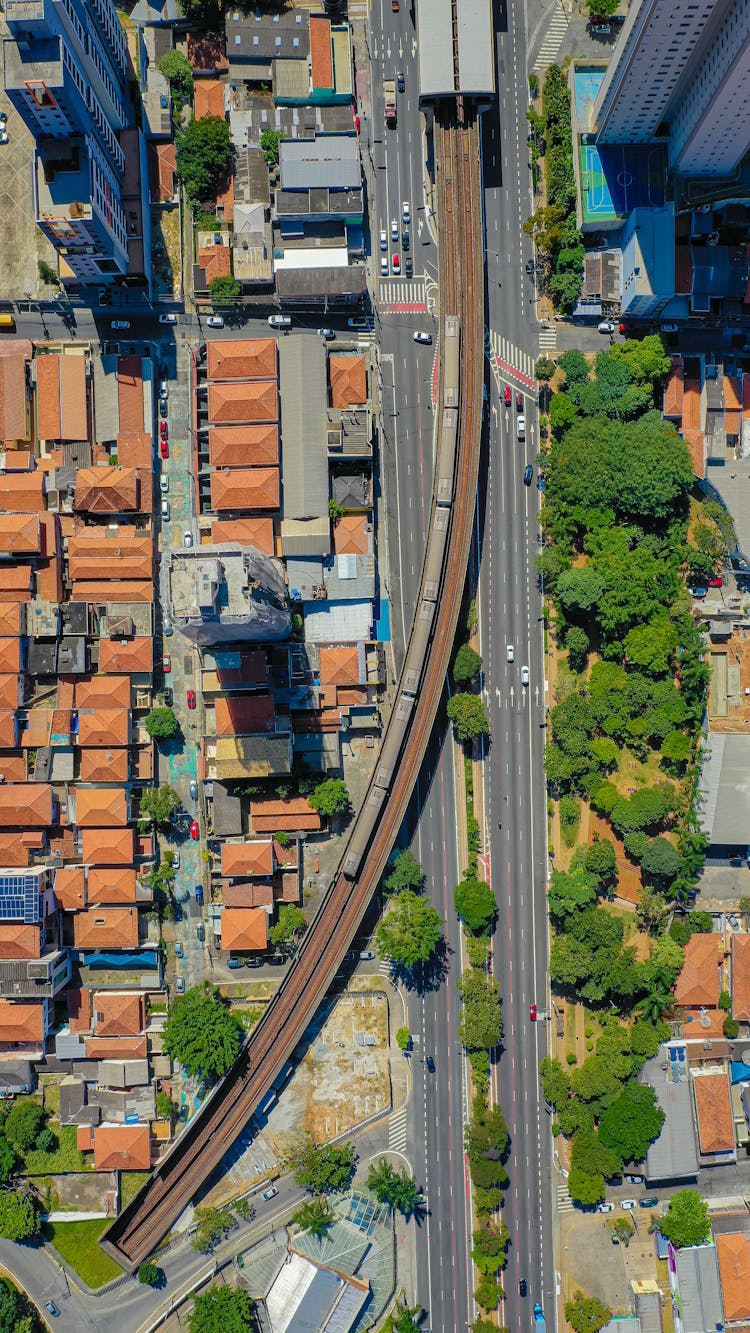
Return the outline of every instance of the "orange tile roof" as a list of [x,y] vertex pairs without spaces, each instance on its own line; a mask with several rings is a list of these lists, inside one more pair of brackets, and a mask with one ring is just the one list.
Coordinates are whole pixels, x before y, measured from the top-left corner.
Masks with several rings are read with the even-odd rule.
[[111,577],[113,570],[108,570],[109,579],[94,582],[81,580],[74,584],[75,600],[96,604],[137,602],[148,603],[153,602],[153,585],[150,579],[146,580],[117,581]]
[[102,1125],[95,1127],[93,1132],[94,1146],[94,1165],[96,1170],[104,1171],[123,1170],[149,1170],[151,1163],[150,1130],[148,1124],[140,1125]]
[[137,993],[105,991],[95,993],[93,997],[93,1009],[95,1021],[95,1030],[97,1037],[124,1037],[140,1035],[145,1025],[145,1009],[143,995]]
[[231,424],[278,421],[278,386],[276,380],[250,380],[242,382],[229,381],[208,383],[208,420],[211,425],[224,423]]
[[723,1067],[694,1076],[693,1083],[696,1105],[701,1153],[708,1154],[731,1151],[735,1146],[733,1120],[727,1076]]
[[142,433],[145,427],[142,368],[142,361],[139,355],[121,355],[117,361],[117,376],[119,425],[118,434],[130,435]]
[[241,518],[223,519],[213,520],[211,527],[211,539],[213,543],[221,545],[234,542],[244,545],[251,545],[263,553],[271,555],[275,554],[273,527],[273,520],[269,517],[245,517]]
[[[25,840],[18,837],[16,833],[6,833],[0,832],[0,863],[7,867],[18,867],[27,866],[30,862],[30,851]],[[0,773],[4,764],[0,763]]]
[[151,558],[153,554],[153,536],[151,532],[141,530],[130,524],[118,524],[116,535],[110,535],[110,528],[89,526],[76,517],[74,534],[68,540],[68,559],[86,558],[99,560],[141,558]]
[[684,379],[683,410],[683,430],[701,430],[701,398],[700,381],[692,379]]
[[681,1027],[683,1039],[694,1043],[710,1039],[715,1039],[719,1040],[723,1038],[723,1024],[725,1016],[724,1011],[717,1008],[688,1008],[680,1011],[684,1014]]
[[53,817],[53,792],[50,784],[36,783],[0,785],[0,827],[38,828],[51,826]]
[[73,917],[74,942],[77,947],[93,949],[98,947],[124,949],[137,947],[139,941],[138,918],[138,910],[133,907],[108,908],[96,907],[78,913]]
[[17,743],[18,733],[18,726],[15,711],[6,709],[0,709],[0,748],[5,749],[13,749]]
[[0,555],[11,555],[36,554],[40,552],[41,540],[40,517],[38,513],[28,514],[19,513],[7,514],[0,513]]
[[76,792],[76,822],[79,828],[95,827],[108,828],[113,826],[127,824],[128,816],[128,804],[124,788],[105,788],[77,787]]
[[244,951],[261,950],[265,948],[267,943],[267,914],[263,909],[241,908],[224,908],[221,917],[221,947],[225,950],[234,949]]
[[4,674],[16,673],[20,671],[21,664],[20,647],[20,640],[17,636],[10,638],[0,638],[0,671]]
[[30,564],[8,565],[0,563],[0,594],[5,599],[10,599],[20,602],[29,602],[31,598],[32,570]]
[[711,1008],[717,1007],[719,995],[719,963],[723,955],[723,937],[718,934],[693,934],[686,947],[683,966],[675,984],[675,1002],[681,1006],[694,1007],[705,1006]]
[[129,904],[136,902],[137,875],[134,867],[91,868],[88,872],[88,904],[92,906],[101,904],[112,905]]
[[226,53],[226,32],[212,33],[202,33],[190,32],[187,38],[187,54],[194,71],[198,75],[203,71],[226,72],[229,68]]
[[0,959],[37,959],[41,956],[40,926],[32,924],[28,925],[21,923],[1,923],[0,924]]
[[367,555],[371,553],[372,543],[371,523],[365,514],[348,514],[337,520],[334,525],[334,549],[336,554],[358,554]]
[[288,846],[282,847],[278,841],[274,839],[273,843],[275,860],[279,866],[297,866],[297,846],[295,842],[291,842]]
[[90,1125],[80,1125],[76,1127],[76,1144],[79,1151],[84,1152],[93,1150],[94,1143],[93,1132],[93,1127]]
[[228,223],[233,223],[234,191],[234,177],[230,173],[225,189],[216,196],[216,210],[217,214],[222,214],[225,221]]
[[21,744],[23,748],[34,748],[51,743],[52,729],[54,710],[50,709],[39,708],[31,711],[27,717],[27,724],[22,735]]
[[44,1005],[39,1001],[22,1001],[0,998],[0,1043],[38,1043],[44,1040]]
[[212,244],[198,250],[198,266],[204,271],[206,283],[210,285],[217,277],[231,276],[232,272],[231,257],[231,251],[228,245],[218,244]]
[[0,635],[5,636],[15,637],[19,635],[21,630],[21,616],[19,603],[14,602],[0,603]]
[[278,510],[280,495],[278,468],[255,468],[245,469],[235,468],[213,471],[210,475],[210,485],[211,507],[219,512],[224,511],[267,509]]
[[342,647],[320,647],[320,685],[355,686],[362,683],[361,676],[360,652],[357,644]]
[[95,675],[88,678],[78,678],[75,682],[75,706],[79,709],[88,709],[105,707],[114,708],[129,708],[131,698],[131,679],[125,675],[117,677],[113,675]]
[[145,431],[125,434],[119,433],[117,437],[117,452],[120,465],[124,467],[143,468],[148,468],[152,466],[152,442],[151,435]]
[[89,1032],[91,1025],[91,992],[85,989],[77,988],[68,990],[67,995],[70,1027],[72,1032]]
[[732,1016],[739,1021],[750,1022],[750,934],[732,934],[732,964],[731,973],[732,995]]
[[224,93],[224,85],[219,79],[202,78],[194,84],[194,114],[196,120],[211,116],[219,117],[223,120],[225,116]]
[[272,696],[263,694],[217,697],[215,701],[215,728],[217,736],[229,736],[274,730],[275,720],[274,700]]
[[[27,754],[20,751],[6,751],[0,757],[0,774],[6,783],[21,783],[26,781],[28,776]],[[2,863],[8,865],[7,861]]]
[[723,380],[724,418],[724,429],[726,434],[741,434],[742,412],[741,381],[738,377],[724,375]]
[[25,381],[25,356],[17,351],[0,356],[0,438],[7,443],[17,440],[28,439],[26,382]]
[[37,565],[36,586],[37,595],[44,600],[51,602],[59,602],[63,600],[62,572],[62,563],[58,558],[45,561],[39,561]]
[[78,744],[83,748],[95,747],[108,748],[128,745],[130,741],[130,712],[128,708],[78,709]]
[[105,672],[135,674],[151,674],[153,670],[153,642],[150,637],[137,637],[127,640],[102,638],[100,641],[99,672]]
[[721,1283],[723,1309],[725,1321],[730,1322],[750,1320],[750,1237],[742,1232],[716,1233],[715,1240]]
[[275,338],[240,339],[228,340],[207,340],[206,373],[208,380],[233,380],[278,379],[278,346]]
[[80,752],[80,766],[78,776],[81,783],[127,783],[129,775],[129,753],[127,748],[117,749],[85,749]]
[[[7,471],[18,472],[28,472],[36,466],[34,455],[29,449],[15,447],[12,441],[6,441],[6,447],[5,466]],[[4,354],[0,349],[0,360]]]
[[273,875],[273,851],[271,838],[237,843],[225,842],[222,846],[221,873],[225,877],[248,877]]
[[271,424],[257,425],[213,427],[209,431],[209,461],[212,467],[251,467],[277,464],[279,460],[279,439],[278,426]]
[[135,469],[110,466],[104,467],[80,468],[76,475],[76,482],[74,506],[76,510],[102,515],[116,514],[138,510],[138,477]]
[[83,357],[69,354],[48,354],[36,358],[38,431],[40,438],[46,441],[61,440],[74,440],[83,441],[89,438],[86,374],[86,364]]
[[367,380],[365,359],[361,356],[345,355],[329,356],[329,377],[331,389],[331,399],[333,407],[341,409],[367,404]]
[[106,1060],[111,1059],[118,1060],[146,1058],[148,1054],[148,1043],[145,1035],[126,1037],[88,1037],[85,1042],[86,1056],[91,1059]]
[[41,470],[27,473],[10,473],[0,474],[0,510],[8,512],[41,512],[45,509],[44,486],[45,478]]
[[86,828],[82,832],[82,859],[84,863],[91,865],[113,866],[118,865],[132,866],[135,854],[135,831],[129,827],[113,828]]
[[154,203],[166,203],[172,199],[176,191],[175,177],[176,169],[176,144],[172,141],[168,143],[148,144],[149,160],[149,169],[151,184],[151,196]]
[[333,64],[331,42],[331,24],[328,18],[318,15],[310,15],[309,24],[311,79],[313,89],[320,90],[333,90]]
[[103,553],[99,559],[93,556],[68,560],[68,573],[74,584],[73,597],[77,601],[76,590],[82,584],[117,580],[121,581],[134,580],[144,581],[150,579],[152,575],[153,564],[151,555],[134,556],[125,551],[118,555],[107,556]]
[[250,803],[250,817],[254,833],[318,829],[322,826],[320,818],[305,798],[299,797],[286,800],[269,800],[254,801]]
[[66,911],[82,910],[86,905],[86,887],[84,870],[82,866],[63,866],[55,871],[55,895],[60,906]]

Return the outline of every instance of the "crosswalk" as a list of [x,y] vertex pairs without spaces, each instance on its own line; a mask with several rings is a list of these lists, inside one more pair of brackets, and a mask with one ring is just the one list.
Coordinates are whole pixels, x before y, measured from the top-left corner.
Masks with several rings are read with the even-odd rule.
[[574,1206],[567,1185],[557,1185],[557,1209],[558,1213],[574,1211]]
[[555,61],[568,27],[569,19],[563,8],[561,3],[557,0],[553,14],[535,63],[535,72],[540,73]]
[[554,351],[557,347],[557,326],[553,324],[549,327],[541,327],[539,337],[540,351]]
[[378,969],[379,973],[389,979],[392,977],[393,967],[392,963],[388,960],[382,960],[379,962]]
[[384,279],[379,282],[378,297],[378,305],[385,313],[427,313],[427,301],[426,284],[424,279],[419,279],[400,281],[389,279]]
[[517,347],[494,330],[486,330],[485,350],[493,368],[501,377],[516,380],[526,387],[532,389],[535,385],[534,373],[535,359],[525,350]]
[[394,1151],[403,1151],[406,1146],[407,1135],[406,1122],[406,1106],[404,1105],[400,1110],[393,1113],[389,1119],[388,1132],[388,1140],[389,1150]]

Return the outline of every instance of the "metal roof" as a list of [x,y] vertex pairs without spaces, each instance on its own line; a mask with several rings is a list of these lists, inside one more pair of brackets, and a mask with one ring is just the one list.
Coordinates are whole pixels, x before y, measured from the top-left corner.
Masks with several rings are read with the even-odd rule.
[[361,183],[361,173],[359,147],[356,137],[344,135],[324,135],[309,139],[282,140],[279,145],[280,178],[283,191],[322,187],[338,190],[357,189]]
[[[420,98],[427,99],[456,96],[455,84],[452,9],[451,0],[417,0],[417,25]],[[456,0],[458,51],[459,93],[476,96],[495,95],[495,48],[491,0]]]
[[326,643],[343,644],[369,640],[371,636],[373,611],[371,602],[367,600],[358,602],[309,602],[305,608],[305,638],[308,643]]
[[666,1117],[661,1133],[649,1148],[646,1159],[646,1178],[649,1183],[697,1177],[698,1165],[691,1094],[689,1081],[672,1082],[660,1067],[665,1061],[665,1047],[661,1052],[644,1066],[640,1081],[652,1085]]
[[481,95],[493,95],[495,90],[495,48],[492,15],[492,0],[456,0],[458,39],[459,79],[460,92],[464,94]]
[[710,1244],[676,1250],[675,1259],[682,1318],[683,1333],[703,1333],[721,1326],[723,1318],[716,1247]]
[[707,834],[712,845],[747,846],[750,823],[750,736],[710,732],[704,752],[700,781],[701,804],[700,809],[701,830]]
[[279,339],[279,368],[281,420],[283,505],[283,519],[316,518],[327,514],[329,497],[326,424],[327,390],[325,345],[321,339],[311,339],[303,335],[291,334]]
[[417,31],[419,66],[419,89],[421,98],[430,98],[454,95],[453,41],[452,36],[452,0],[417,0]]

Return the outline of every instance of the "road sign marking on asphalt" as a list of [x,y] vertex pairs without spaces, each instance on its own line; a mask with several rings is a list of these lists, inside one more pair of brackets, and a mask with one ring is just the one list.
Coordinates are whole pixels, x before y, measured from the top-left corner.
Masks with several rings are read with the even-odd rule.
[[574,1205],[567,1186],[563,1185],[557,1185],[557,1212],[567,1212],[574,1211]]
[[538,73],[554,62],[558,54],[568,27],[569,20],[561,5],[556,3],[553,15],[536,59],[535,69]]
[[390,313],[408,313],[416,310],[425,311],[427,297],[425,280],[421,279],[398,281],[391,279],[382,279],[379,285],[379,297],[378,304],[382,310],[386,310]]
[[515,346],[506,338],[501,336],[494,330],[489,330],[489,338],[485,337],[485,349],[498,378],[516,380],[527,388],[533,389],[537,386],[534,377],[535,361],[529,352]]
[[549,328],[540,328],[539,340],[540,350],[555,350],[557,347],[557,327],[554,325]]
[[395,1112],[389,1119],[388,1132],[388,1137],[389,1149],[392,1151],[403,1151],[406,1146],[407,1135],[406,1122],[406,1108],[404,1105],[400,1110]]

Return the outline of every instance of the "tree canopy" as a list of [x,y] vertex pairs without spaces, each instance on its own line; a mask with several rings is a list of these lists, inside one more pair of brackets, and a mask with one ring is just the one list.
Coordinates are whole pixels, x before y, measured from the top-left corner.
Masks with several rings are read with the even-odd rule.
[[620,1095],[602,1114],[599,1124],[599,1135],[601,1142],[613,1151],[622,1163],[640,1161],[645,1158],[648,1148],[661,1131],[665,1117],[664,1112],[657,1103],[655,1091],[651,1086],[631,1083],[625,1087]]
[[385,878],[385,886],[391,892],[398,892],[405,888],[417,890],[421,889],[424,877],[424,873],[421,864],[410,849],[406,848],[398,853],[390,864],[390,872]]
[[33,1148],[39,1134],[42,1130],[45,1122],[45,1114],[40,1104],[30,1097],[21,1097],[14,1102],[6,1118],[4,1129],[5,1136],[11,1146],[23,1152]]
[[316,812],[325,817],[343,813],[349,809],[350,803],[349,793],[345,783],[342,779],[327,779],[316,787],[308,798],[310,804]]
[[482,657],[467,644],[462,644],[455,657],[453,665],[453,676],[456,683],[460,685],[470,682],[478,675],[482,665]]
[[341,1191],[347,1188],[354,1174],[357,1156],[354,1144],[349,1141],[338,1144],[315,1144],[308,1135],[292,1151],[290,1162],[296,1183],[317,1196]]
[[254,1308],[252,1299],[246,1291],[222,1285],[210,1288],[206,1291],[195,1296],[193,1312],[188,1316],[189,1333],[247,1333],[254,1328],[253,1312]]
[[386,913],[378,928],[376,938],[379,951],[398,965],[412,970],[418,963],[426,963],[432,956],[444,937],[444,922],[435,908],[421,896],[405,888],[390,904]]
[[207,116],[200,119],[193,119],[176,135],[176,159],[177,173],[182,181],[189,199],[193,203],[211,199],[221,192],[226,182],[232,158],[231,126],[223,117]]
[[167,825],[175,811],[179,809],[181,805],[180,797],[174,789],[167,785],[163,785],[156,788],[149,788],[141,793],[138,818],[143,821],[159,825]]
[[387,1203],[394,1211],[398,1211],[409,1217],[417,1212],[422,1202],[422,1195],[414,1179],[404,1168],[396,1169],[384,1158],[380,1158],[377,1163],[371,1163],[367,1179],[367,1187],[381,1203]]
[[179,723],[174,710],[170,707],[158,707],[151,710],[145,720],[145,727],[148,734],[154,740],[169,739],[176,735],[179,730]]
[[497,903],[490,885],[479,879],[474,871],[467,869],[462,880],[456,888],[454,898],[456,912],[469,932],[473,934],[486,934],[497,913]]
[[243,1034],[239,1021],[217,994],[205,985],[192,988],[183,995],[175,998],[163,1030],[164,1047],[170,1056],[180,1062],[189,1074],[205,1077],[220,1077],[231,1067],[238,1055]]
[[40,1220],[32,1197],[28,1194],[10,1190],[3,1190],[0,1194],[0,1237],[17,1242],[21,1242],[37,1235],[40,1229]]
[[499,1044],[502,1034],[502,1020],[499,993],[495,979],[478,968],[469,968],[457,984],[463,1002],[459,1030],[459,1036],[467,1050],[490,1050]]
[[275,945],[291,943],[301,935],[306,928],[306,922],[304,911],[300,908],[291,904],[283,904],[279,906],[277,922],[269,928],[268,935],[269,941]]
[[293,1221],[304,1230],[319,1238],[325,1235],[334,1221],[334,1214],[328,1201],[324,1199],[313,1199],[304,1202],[293,1216]]
[[610,1307],[604,1305],[597,1298],[586,1298],[581,1291],[577,1291],[572,1301],[565,1302],[565,1317],[575,1333],[597,1333],[611,1318],[612,1313]]
[[241,294],[241,285],[232,275],[223,275],[213,279],[209,285],[209,291],[213,307],[220,309],[233,308]]
[[481,699],[476,695],[468,693],[456,693],[448,700],[447,711],[449,719],[454,725],[458,739],[463,743],[469,742],[479,736],[489,734],[489,720]]
[[684,1189],[673,1195],[659,1225],[661,1233],[678,1248],[697,1245],[707,1240],[710,1235],[710,1220],[708,1206],[706,1202],[695,1189]]
[[159,70],[178,94],[181,100],[186,101],[190,98],[193,90],[193,76],[191,63],[185,53],[172,49],[165,52],[158,62]]

